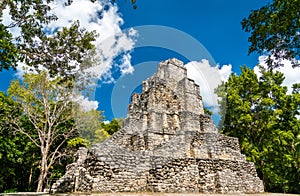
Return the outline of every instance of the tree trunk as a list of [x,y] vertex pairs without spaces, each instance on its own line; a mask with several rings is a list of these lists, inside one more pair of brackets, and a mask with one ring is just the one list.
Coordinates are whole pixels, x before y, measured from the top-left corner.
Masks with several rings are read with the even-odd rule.
[[[33,162],[30,169],[30,173],[28,181],[28,190],[31,186],[32,182],[33,172],[34,162]],[[33,153],[32,158],[33,161],[35,158],[35,153]]]
[[42,171],[39,172],[41,172],[38,179],[38,186],[36,192],[42,192],[43,186],[43,175]]
[[47,167],[47,154],[42,153],[42,158],[40,168],[40,174],[38,180],[38,186],[36,192],[43,192],[43,188],[45,179],[47,175],[48,170]]

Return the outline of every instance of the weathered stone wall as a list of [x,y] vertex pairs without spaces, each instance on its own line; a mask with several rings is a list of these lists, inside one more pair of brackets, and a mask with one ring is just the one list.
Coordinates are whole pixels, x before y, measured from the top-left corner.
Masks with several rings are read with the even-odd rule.
[[[136,192],[143,191],[166,192],[192,192],[215,193],[254,193],[263,191],[262,182],[257,176],[253,164],[246,162],[228,160],[212,159],[196,159],[190,158],[172,159],[164,157],[158,157],[126,155],[126,156],[120,154],[110,157],[104,156],[96,157],[90,156],[81,167],[78,167],[77,173],[74,172],[73,179],[69,176],[68,180],[72,183],[67,183],[59,187],[54,187],[58,191],[62,191],[67,192],[74,191],[87,192],[85,191],[108,192]],[[66,187],[66,185],[70,185],[68,188],[60,189],[62,187]]]
[[194,192],[217,193],[248,193],[263,192],[263,183],[257,176],[254,164],[246,161],[245,156],[241,154],[237,138],[228,137],[219,133],[210,116],[204,115],[202,103],[202,98],[199,93],[199,86],[186,76],[186,71],[182,62],[176,59],[170,59],[159,64],[157,73],[143,82],[143,89],[141,94],[133,94],[128,109],[128,113],[122,125],[122,129],[101,144],[96,145],[89,151],[81,149],[78,154],[78,161],[68,166],[66,174],[51,187],[54,192],[88,191],[103,192],[145,191],[166,192]]
[[229,192],[240,193],[248,193],[261,192],[261,181],[256,177],[248,177],[251,176],[256,176],[255,170],[251,169],[254,166],[249,163],[243,164],[236,162],[225,160],[199,159],[176,159],[168,163],[150,170],[149,183],[150,184],[149,189],[156,192],[192,192],[215,193],[225,193]]

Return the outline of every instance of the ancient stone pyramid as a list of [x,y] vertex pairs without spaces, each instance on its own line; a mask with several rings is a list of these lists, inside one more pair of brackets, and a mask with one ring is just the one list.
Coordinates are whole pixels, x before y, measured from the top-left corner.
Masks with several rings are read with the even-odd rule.
[[91,150],[83,149],[79,151],[77,162],[68,165],[66,174],[52,186],[52,192],[70,192],[74,191],[87,192],[139,192],[143,191],[158,192],[192,192],[215,193],[255,193],[264,191],[263,183],[258,177],[253,163],[246,161],[245,156],[240,153],[238,139],[219,134],[210,117],[204,114],[202,103],[202,98],[199,93],[199,86],[187,77],[187,72],[182,62],[176,59],[170,59],[159,64],[157,73],[143,82],[142,94],[134,94],[128,108],[128,113],[123,123],[121,130],[103,143],[93,146]]

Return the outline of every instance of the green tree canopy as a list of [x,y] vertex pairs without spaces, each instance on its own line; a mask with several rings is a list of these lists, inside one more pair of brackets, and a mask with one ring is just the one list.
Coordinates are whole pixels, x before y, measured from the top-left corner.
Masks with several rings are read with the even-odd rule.
[[[75,70],[82,67],[81,66],[85,58],[95,53],[93,42],[96,36],[96,32],[88,32],[84,29],[80,28],[79,22],[75,21],[69,28],[65,27],[49,34],[45,28],[50,22],[58,18],[49,11],[51,10],[50,3],[54,0],[49,0],[45,1],[41,0],[25,0],[21,1],[5,1],[0,5],[1,9],[8,8],[12,21],[9,25],[3,23],[2,11],[0,17],[0,49],[0,71],[3,69],[16,68],[18,62],[22,62],[33,69],[38,70],[46,68],[52,76],[58,75],[67,78],[69,77],[74,78]],[[9,32],[9,29],[18,27],[22,33],[16,37]]]
[[242,152],[247,156],[247,160],[254,162],[258,172],[259,176],[263,179],[266,191],[275,192],[288,192],[295,193],[300,192],[300,122],[299,118],[300,104],[300,99],[299,92],[296,91],[292,94],[287,94],[287,87],[281,85],[284,79],[283,73],[278,72],[268,71],[261,67],[262,76],[258,78],[254,71],[247,67],[242,67],[240,76],[233,74],[229,77],[228,82],[225,82],[216,89],[217,95],[223,99],[220,102],[221,113],[224,123],[221,132],[227,135],[239,138],[239,140]]
[[32,187],[36,185],[34,181],[38,174],[38,170],[37,165],[40,158],[38,149],[27,137],[20,133],[15,130],[10,122],[10,118],[20,118],[20,122],[24,128],[29,132],[34,129],[31,124],[26,117],[22,116],[21,113],[22,113],[17,105],[17,103],[13,101],[13,99],[2,92],[0,92],[0,169],[0,192],[23,191],[33,191]]
[[85,139],[89,145],[96,143],[101,143],[101,142],[109,137],[109,134],[103,129],[103,125],[102,121],[104,117],[101,111],[96,110],[92,110],[90,111],[82,112],[78,114],[76,114],[76,122],[80,137]]
[[73,92],[69,88],[69,84],[65,82],[61,84],[61,80],[58,76],[56,79],[51,79],[46,72],[42,72],[39,74],[25,74],[23,78],[23,82],[16,80],[12,82],[8,90],[9,95],[15,100],[20,111],[22,111],[34,128],[29,132],[23,125],[19,118],[14,118],[10,115],[7,117],[11,119],[12,126],[15,130],[25,135],[34,145],[40,149],[41,157],[39,165],[40,173],[37,191],[43,191],[45,180],[47,178],[48,172],[52,165],[60,158],[64,155],[61,150],[67,140],[76,135],[76,125],[74,122],[74,113],[80,112],[79,107],[76,103],[73,102],[74,96]]
[[121,129],[121,127],[123,120],[122,118],[115,118],[113,119],[108,123],[107,124],[103,123],[102,124],[103,129],[110,135],[114,135],[113,134]]
[[274,0],[270,3],[257,10],[252,11],[248,17],[242,21],[242,26],[245,31],[251,33],[249,40],[251,44],[249,49],[249,53],[258,52],[259,54],[263,54],[267,53],[269,56],[267,60],[269,67],[276,67],[282,65],[280,60],[284,59],[288,59],[292,62],[294,67],[300,66],[299,62],[300,58],[300,10],[299,12],[300,4],[300,0]]

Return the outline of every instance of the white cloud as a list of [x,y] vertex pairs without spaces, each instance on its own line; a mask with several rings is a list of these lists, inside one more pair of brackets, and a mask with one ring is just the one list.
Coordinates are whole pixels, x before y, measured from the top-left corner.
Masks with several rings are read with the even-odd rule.
[[[18,66],[16,67],[17,73],[16,71],[15,76],[21,80],[23,79],[24,74],[28,73],[29,74],[38,74],[38,72],[36,70],[22,62],[18,62]],[[41,70],[45,70],[45,68],[41,66],[40,65],[38,69]]]
[[[17,71],[15,75],[18,77],[16,78],[22,79],[25,73],[26,73],[30,72],[29,69],[30,67],[23,63],[19,62],[17,67],[16,68]],[[32,72],[33,74],[34,72],[34,71]]]
[[[118,11],[118,7],[110,3],[110,1],[104,0],[99,0],[94,3],[89,0],[76,0],[69,6],[64,6],[64,2],[57,0],[52,4],[53,12],[58,18],[58,20],[51,23],[48,27],[51,31],[53,31],[64,26],[70,26],[73,21],[79,20],[81,26],[90,31],[95,30],[97,34],[99,34],[95,42],[97,48],[101,55],[101,62],[91,69],[98,77],[107,82],[113,82],[111,71],[114,65],[119,66],[122,75],[133,72],[133,67],[130,61],[131,57],[130,53],[134,47],[135,41],[136,31],[132,29],[127,32],[122,32],[121,26],[124,22]],[[121,59],[121,64],[116,64],[115,60],[117,57]]]
[[111,122],[108,120],[103,121],[104,124],[109,124]]
[[[111,36],[106,39],[98,44],[98,48],[100,48],[102,56],[102,60],[101,65],[94,68],[95,69],[97,73],[105,73],[104,77],[112,79],[111,76],[110,70],[112,69],[114,62],[115,57],[120,56],[118,55],[123,54],[121,58],[121,63],[115,65],[119,66],[122,75],[133,72],[133,67],[130,61],[131,57],[130,52],[133,49],[134,45],[134,38],[136,34],[137,33],[131,33],[136,31],[132,30],[131,30],[127,33],[118,33],[113,36]],[[102,74],[101,74],[102,78],[103,78]],[[125,70],[123,69],[126,68]]]
[[[65,1],[55,0],[51,5],[52,11],[59,19],[47,25],[46,30],[53,33],[63,27],[69,27],[73,22],[77,20],[80,22],[80,26],[89,31],[95,31],[99,35],[96,39],[95,44],[100,55],[100,62],[89,70],[91,72],[104,82],[110,83],[114,81],[111,70],[113,68],[119,68],[122,75],[130,74],[135,70],[131,64],[131,55],[130,53],[134,47],[135,41],[137,33],[134,29],[130,29],[126,32],[122,31],[121,27],[124,22],[118,10],[117,5],[113,4],[108,0],[98,0],[93,3],[89,0],[75,0],[71,5],[67,6],[63,5]],[[78,100],[82,105],[85,110],[97,109],[98,105],[98,101],[91,101],[82,96]],[[17,68],[17,77],[21,78],[25,73],[30,72],[30,68],[21,62]],[[4,24],[9,25],[12,21],[8,9],[3,10],[3,16]],[[20,35],[20,29],[14,27],[10,32],[15,36]],[[98,84],[96,80],[94,84]]]
[[[2,14],[3,18],[3,24],[6,26],[8,26],[13,23],[13,19],[12,21],[11,17],[9,13],[11,11],[7,8],[9,7],[7,5],[6,10],[5,8],[2,12],[3,16]],[[15,37],[17,37],[21,35],[21,29],[18,27],[13,27],[8,29],[11,34]]]
[[[293,68],[291,62],[287,60],[282,60],[281,63],[285,66],[274,69],[281,72],[284,74],[285,78],[283,85],[288,87],[288,93],[291,94],[292,90],[292,85],[295,83],[300,83],[300,69],[299,67]],[[265,61],[267,57],[265,56],[260,56],[258,60],[259,60],[259,65],[261,65],[265,67],[267,67],[267,65]],[[254,70],[258,77],[259,77],[262,75],[259,71],[259,67],[255,65]]]
[[194,61],[190,62],[184,66],[187,68],[187,73],[188,77],[192,79],[199,85],[200,85],[200,93],[203,99],[203,102],[206,107],[212,107],[214,111],[213,112],[217,112],[218,108],[217,96],[214,92],[214,90],[217,86],[221,84],[222,81],[226,81],[231,73],[232,72],[231,70],[232,66],[230,65],[225,65],[220,68],[219,66],[214,66],[214,67],[210,65],[208,60],[204,59],[203,58],[200,62]]
[[133,73],[134,69],[131,65],[131,55],[129,54],[125,54],[127,55],[124,55],[121,61],[120,67],[122,75],[131,74]]
[[[124,22],[119,12],[116,4],[112,4],[110,0],[99,0],[94,2],[94,3],[89,0],[74,0],[72,4],[68,6],[63,5],[65,1],[55,0],[51,5],[51,12],[57,16],[58,20],[54,21],[47,25],[46,30],[52,33],[63,27],[69,27],[74,21],[79,20],[81,27],[82,27],[89,31],[95,31],[100,36],[96,38],[95,44],[101,56],[101,62],[92,69],[95,74],[101,79],[107,82],[113,82],[111,70],[113,65],[119,67],[122,75],[134,72],[130,61],[131,57],[130,53],[135,45],[135,38],[137,34],[135,30],[131,29],[127,32],[122,31],[121,27]],[[9,13],[9,9],[3,9],[3,23],[8,26],[12,21]],[[14,36],[20,35],[20,28],[11,28],[10,31]],[[17,68],[20,73],[16,74],[21,77],[25,71],[21,68]],[[119,59],[119,64],[115,62],[115,58]]]
[[[131,63],[131,57],[130,53],[134,46],[137,33],[134,29],[131,29],[127,32],[122,31],[121,26],[124,22],[119,12],[117,6],[112,4],[107,0],[100,0],[93,3],[89,0],[76,0],[69,6],[64,6],[64,1],[57,0],[51,5],[53,14],[57,16],[58,20],[52,22],[46,27],[47,31],[52,32],[52,33],[63,27],[69,27],[74,21],[79,20],[81,27],[82,27],[89,31],[95,31],[99,35],[96,39],[95,44],[100,55],[101,61],[99,64],[89,70],[106,82],[112,82],[115,80],[112,76],[111,70],[114,66],[118,67],[122,75],[133,73],[134,69]],[[99,103],[96,101],[90,100],[82,95],[80,95],[73,99],[80,104],[83,110],[88,111],[98,108]],[[34,71],[30,71],[30,68],[23,63],[19,63],[17,70],[17,77],[22,78],[24,74],[29,72],[34,73]],[[3,23],[8,26],[12,21],[7,8],[3,12]],[[13,35],[15,37],[20,35],[20,28],[11,28],[10,31]],[[119,59],[117,64],[115,58]]]
[[223,65],[219,71],[221,76],[221,80],[223,81],[227,81],[232,72],[232,65],[230,64],[228,65]]
[[75,103],[76,101],[79,105],[80,104],[82,110],[86,111],[87,112],[92,110],[96,110],[98,108],[99,102],[97,101],[90,100],[87,98],[81,95],[80,95],[74,98]]

